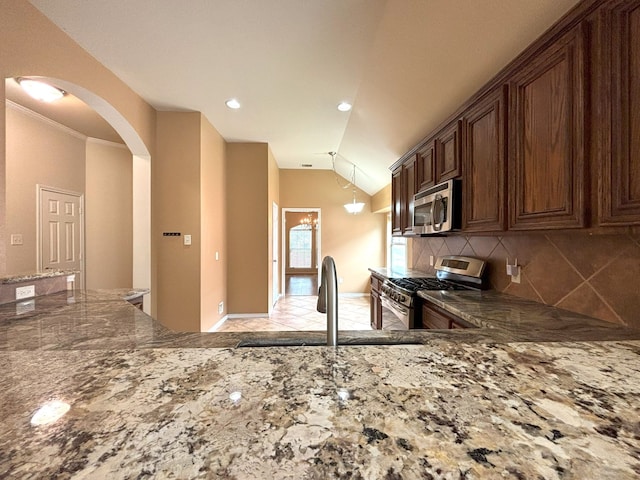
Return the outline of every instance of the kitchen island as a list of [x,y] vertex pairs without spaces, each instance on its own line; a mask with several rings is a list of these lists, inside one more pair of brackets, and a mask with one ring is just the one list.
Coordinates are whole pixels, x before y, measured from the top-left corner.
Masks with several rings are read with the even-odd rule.
[[[419,345],[313,347],[236,347],[245,334],[172,333],[113,293],[91,292],[40,297],[31,311],[18,313],[17,305],[0,306],[0,356],[2,365],[0,478],[420,478],[602,478],[631,479],[640,476],[640,334],[620,328],[601,328],[617,338],[606,341],[570,341],[566,328],[553,341],[521,341],[510,336],[509,328],[480,328],[462,332],[418,332],[396,334]],[[33,426],[34,413],[52,400],[70,405],[68,413],[54,423]],[[358,339],[359,334],[341,333],[344,339]],[[367,331],[372,338],[393,334]],[[595,337],[599,326],[586,329]]]

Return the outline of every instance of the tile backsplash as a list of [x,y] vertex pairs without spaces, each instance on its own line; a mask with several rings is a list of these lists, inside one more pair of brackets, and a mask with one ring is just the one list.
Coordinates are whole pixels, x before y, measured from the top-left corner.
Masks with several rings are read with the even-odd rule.
[[[458,236],[417,238],[413,240],[413,268],[430,273],[434,270],[429,264],[430,256],[440,256],[452,254],[479,257],[488,261],[488,278],[493,289],[546,304],[581,313],[610,322],[640,328],[640,229],[629,229],[628,233],[607,235],[584,232],[560,233],[551,232],[497,236]],[[506,272],[507,257],[512,264],[515,257],[522,266],[521,284],[512,283]]]

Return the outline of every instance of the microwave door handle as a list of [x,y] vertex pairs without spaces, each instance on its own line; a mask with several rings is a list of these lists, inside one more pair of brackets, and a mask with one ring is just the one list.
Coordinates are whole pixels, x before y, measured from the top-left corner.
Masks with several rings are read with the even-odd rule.
[[439,206],[438,211],[438,216],[441,216],[442,212],[442,196],[439,194],[437,194],[431,206],[431,217],[433,229],[435,231],[440,231],[444,223],[444,218],[438,223],[436,220],[436,204]]

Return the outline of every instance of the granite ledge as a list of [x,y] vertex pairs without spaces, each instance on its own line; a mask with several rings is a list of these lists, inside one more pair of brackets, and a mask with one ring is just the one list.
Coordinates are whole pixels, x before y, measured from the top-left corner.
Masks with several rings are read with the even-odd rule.
[[425,272],[417,270],[405,268],[401,268],[391,269],[384,267],[371,267],[367,269],[372,273],[378,276],[382,277],[386,279],[395,278],[415,278],[432,277],[434,276]]
[[48,270],[44,272],[38,272],[18,274],[8,276],[0,277],[0,284],[10,284],[33,281],[51,278],[55,277],[71,275],[80,273],[76,271],[62,270]]

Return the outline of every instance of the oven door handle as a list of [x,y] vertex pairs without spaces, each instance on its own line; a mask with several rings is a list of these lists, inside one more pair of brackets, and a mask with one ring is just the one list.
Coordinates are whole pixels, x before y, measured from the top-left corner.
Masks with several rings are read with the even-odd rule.
[[381,302],[383,307],[387,308],[393,312],[396,316],[405,318],[409,315],[409,311],[405,306],[399,305],[385,294],[383,293],[381,296]]

